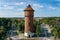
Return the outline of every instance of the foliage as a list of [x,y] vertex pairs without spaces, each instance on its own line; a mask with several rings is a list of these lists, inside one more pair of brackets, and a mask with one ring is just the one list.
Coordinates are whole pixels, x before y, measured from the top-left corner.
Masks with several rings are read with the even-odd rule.
[[[6,37],[7,33],[7,30],[8,32],[11,28],[11,26],[13,23],[15,28],[14,29],[20,33],[22,32],[23,34],[24,30],[24,20],[19,18],[0,18],[0,40],[4,40],[7,36]],[[60,36],[60,18],[58,18],[58,21],[56,17],[47,17],[45,18],[39,19],[39,20],[38,22],[35,18],[33,22],[34,29],[34,33],[35,33],[39,34],[40,30],[40,26],[42,22],[43,23],[47,24],[52,25],[51,29],[53,29],[51,31],[54,36],[57,37],[55,36]],[[52,22],[52,20],[53,20],[53,21]],[[40,24],[40,22],[41,22],[41,23]],[[54,25],[54,26],[53,27],[53,25]]]
[[[7,36],[7,30],[8,32],[11,28],[11,25],[14,24],[14,30],[20,32],[20,31],[23,32],[24,30],[24,20],[17,20],[19,19],[15,20],[17,19],[7,18],[0,18],[0,40],[4,40]],[[18,34],[17,32],[16,34]]]
[[52,27],[52,35],[53,33],[54,37],[57,37],[58,36],[58,32],[56,28]]
[[36,32],[37,36],[40,34],[40,24],[37,24],[36,28]]

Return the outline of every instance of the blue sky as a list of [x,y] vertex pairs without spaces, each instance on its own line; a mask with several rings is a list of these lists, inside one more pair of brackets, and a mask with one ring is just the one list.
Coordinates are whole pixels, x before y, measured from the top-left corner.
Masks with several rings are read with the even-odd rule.
[[29,3],[35,11],[34,13],[34,17],[60,17],[60,0],[0,0],[0,17],[24,17],[24,10]]

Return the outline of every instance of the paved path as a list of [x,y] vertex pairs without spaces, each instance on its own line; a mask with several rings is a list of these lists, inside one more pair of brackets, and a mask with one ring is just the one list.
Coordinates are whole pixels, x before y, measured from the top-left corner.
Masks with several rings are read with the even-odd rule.
[[52,38],[43,37],[40,37],[36,38],[15,38],[12,40],[55,40]]

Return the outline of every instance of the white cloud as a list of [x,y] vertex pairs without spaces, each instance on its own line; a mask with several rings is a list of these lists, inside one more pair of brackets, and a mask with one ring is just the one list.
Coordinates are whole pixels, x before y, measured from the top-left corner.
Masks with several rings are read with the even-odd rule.
[[23,10],[23,8],[18,8],[20,9],[16,9],[19,11]]
[[1,9],[14,9],[14,6],[10,6],[7,4],[3,4],[5,5],[1,5],[0,8]]
[[24,2],[18,2],[20,3],[16,3],[12,4],[17,6],[18,5],[24,5],[26,3]]
[[43,8],[44,6],[40,4],[33,4],[33,7],[36,8]]
[[[0,9],[13,9],[18,6],[22,6],[26,4],[26,2],[20,2],[16,3],[8,3],[1,5],[0,4]],[[23,9],[18,9],[21,10]]]
[[9,5],[3,5],[3,7],[7,7]]
[[24,15],[24,13],[22,12],[0,12],[0,17],[23,17]]
[[48,8],[54,10],[59,9],[57,7],[49,6],[48,7]]
[[20,5],[24,5],[26,3],[24,2],[20,2]]

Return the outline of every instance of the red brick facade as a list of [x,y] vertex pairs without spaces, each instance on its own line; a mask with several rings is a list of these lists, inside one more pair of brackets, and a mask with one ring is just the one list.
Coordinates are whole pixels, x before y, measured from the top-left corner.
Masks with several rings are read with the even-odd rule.
[[34,30],[33,25],[33,21],[34,11],[29,4],[25,10],[24,10],[25,22],[25,31],[27,34],[29,30],[30,31],[33,32]]

